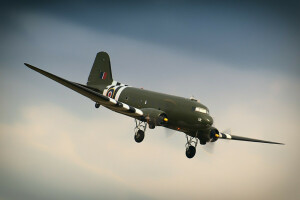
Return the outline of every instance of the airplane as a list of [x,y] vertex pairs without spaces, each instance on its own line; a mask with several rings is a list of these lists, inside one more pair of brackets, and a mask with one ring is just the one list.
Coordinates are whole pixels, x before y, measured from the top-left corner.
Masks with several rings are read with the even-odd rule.
[[210,115],[207,107],[194,98],[185,98],[176,96],[147,90],[140,88],[136,88],[113,80],[112,75],[110,59],[109,55],[105,52],[99,52],[96,56],[86,85],[66,80],[62,78],[38,68],[26,63],[23,63],[31,69],[91,99],[95,104],[95,108],[99,108],[100,105],[118,113],[134,118],[135,122],[135,131],[134,138],[137,143],[143,142],[147,126],[153,130],[156,126],[160,126],[184,133],[186,136],[186,145],[185,153],[187,158],[193,158],[196,153],[196,149],[198,142],[203,145],[209,142],[215,142],[219,139],[223,139],[275,144],[279,144],[283,145],[283,143],[274,142],[238,136],[219,132],[217,128],[213,127],[213,119]]

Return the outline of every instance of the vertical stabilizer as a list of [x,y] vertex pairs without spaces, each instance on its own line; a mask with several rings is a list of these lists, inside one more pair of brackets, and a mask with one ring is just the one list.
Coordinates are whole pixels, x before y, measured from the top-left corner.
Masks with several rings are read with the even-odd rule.
[[113,82],[111,68],[110,60],[109,55],[105,52],[101,52],[97,53],[95,60],[88,78],[87,86],[96,88],[102,90],[108,85],[109,85]]

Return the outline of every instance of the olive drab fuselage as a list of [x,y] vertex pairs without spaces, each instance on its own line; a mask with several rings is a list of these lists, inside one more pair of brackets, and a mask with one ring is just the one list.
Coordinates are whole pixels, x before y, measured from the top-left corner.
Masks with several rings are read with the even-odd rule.
[[[210,139],[206,137],[213,123],[212,117],[207,113],[198,112],[194,109],[198,108],[202,108],[208,111],[207,107],[200,103],[194,99],[190,99],[162,93],[155,92],[143,89],[131,87],[126,87],[120,94],[117,100],[125,103],[129,105],[140,109],[147,108],[152,108],[164,111],[167,115],[168,119],[168,123],[164,124],[163,126],[174,130],[184,132],[191,136],[201,138],[207,140]],[[116,98],[114,92],[112,96]],[[140,119],[139,117],[136,118]]]

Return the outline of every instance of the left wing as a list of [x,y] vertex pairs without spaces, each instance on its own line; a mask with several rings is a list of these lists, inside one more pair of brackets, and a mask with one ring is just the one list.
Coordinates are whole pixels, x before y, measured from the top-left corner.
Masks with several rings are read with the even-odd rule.
[[94,101],[115,111],[132,117],[136,117],[143,116],[143,112],[141,110],[128,105],[106,96],[102,95],[97,89],[73,82],[67,80],[45,71],[26,63],[24,63],[26,66],[33,70],[38,72],[47,77],[71,89],[89,98]]
[[275,144],[279,144],[283,145],[285,144],[281,143],[269,141],[262,140],[250,138],[238,136],[237,136],[223,133],[219,133],[214,135],[216,136],[214,137],[223,139],[238,140],[242,141],[255,142],[264,143]]

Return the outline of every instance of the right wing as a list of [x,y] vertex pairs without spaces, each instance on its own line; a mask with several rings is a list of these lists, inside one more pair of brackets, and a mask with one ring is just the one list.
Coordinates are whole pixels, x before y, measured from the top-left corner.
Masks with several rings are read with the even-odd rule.
[[262,140],[250,138],[238,136],[222,133],[221,133],[214,135],[218,138],[224,139],[237,140],[242,141],[255,142],[264,143],[275,144],[279,144],[283,145],[285,144],[281,143],[269,141]]
[[103,95],[99,93],[97,89],[80,84],[73,82],[67,80],[50,73],[45,71],[26,63],[24,63],[26,66],[33,70],[38,72],[43,75],[67,87],[89,98],[94,101],[115,111],[132,117],[138,117],[143,116],[143,112],[139,109],[133,107]]

